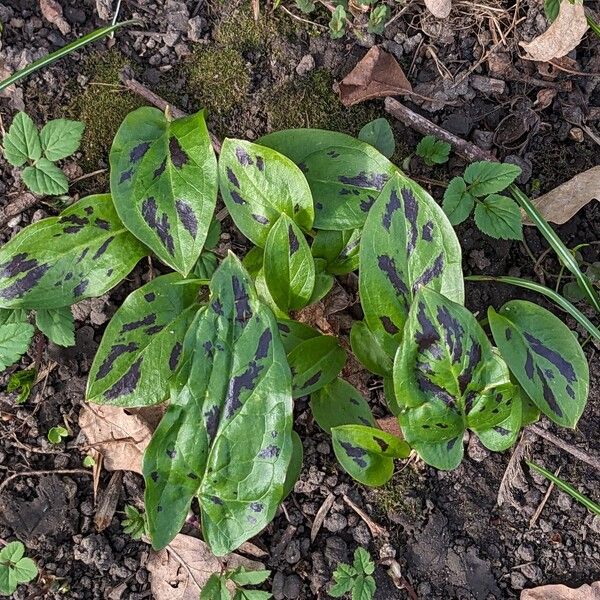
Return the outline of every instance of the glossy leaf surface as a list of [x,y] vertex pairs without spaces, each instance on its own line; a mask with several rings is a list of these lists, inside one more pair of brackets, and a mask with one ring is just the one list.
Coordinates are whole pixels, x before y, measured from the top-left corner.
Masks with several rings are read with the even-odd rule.
[[429,462],[428,457],[421,454],[421,443],[446,445],[447,459],[429,463],[443,470],[455,466],[450,460],[455,444],[462,446],[462,436],[467,427],[478,430],[486,430],[502,422],[510,415],[514,392],[507,367],[494,350],[477,320],[467,309],[428,288],[422,288],[415,299],[406,324],[403,341],[397,353],[394,365],[394,385],[396,398],[403,410],[399,419],[406,440]]
[[376,427],[375,421],[368,403],[359,391],[349,383],[340,378],[336,379],[311,395],[310,405],[313,416],[318,425],[329,434],[333,427],[355,424]]
[[315,205],[315,228],[330,230],[343,230],[359,228],[363,226],[370,208],[390,177],[399,171],[394,165],[369,144],[347,135],[330,131],[314,129],[294,129],[276,132],[259,139],[260,143],[276,150],[293,160],[301,169],[310,185]]
[[209,305],[198,314],[185,339],[180,368],[171,388],[169,408],[158,427],[144,457],[145,496],[150,534],[155,548],[162,548],[176,535],[185,520],[193,497],[198,496],[204,538],[216,555],[226,554],[257,533],[272,519],[283,494],[286,475],[292,452],[292,415],[291,376],[273,314],[259,300],[249,277],[238,260],[230,253],[213,277]]
[[292,161],[273,149],[242,140],[226,139],[223,144],[219,162],[220,190],[226,205],[238,229],[257,246],[264,247],[270,230],[280,217],[284,213],[302,229],[308,232],[313,226],[314,212],[312,196],[307,182],[301,171]]
[[288,360],[292,375],[292,393],[294,398],[307,395],[321,388],[335,379],[345,364],[346,355],[337,338],[332,336],[320,335],[317,337],[311,338],[299,344],[288,355]]
[[115,136],[110,154],[111,178],[111,192],[120,217],[130,231],[155,252],[163,262],[184,275],[189,273],[199,256],[207,236],[215,207],[218,187],[217,163],[202,111],[191,116],[169,121],[159,109],[143,107],[128,114]]
[[341,275],[349,273],[358,269],[359,261],[359,253],[361,233],[359,229],[340,231],[318,230],[311,246],[311,251],[314,257],[322,259],[326,262],[326,271],[335,275]]
[[267,237],[264,254],[264,277],[271,296],[279,308],[286,314],[291,310],[297,310],[306,306],[311,298],[315,284],[315,263],[303,233],[290,217],[283,213],[271,228]]
[[97,195],[87,197],[69,207],[58,216],[44,219],[25,228],[0,249],[0,307],[11,308],[58,308],[73,304],[85,298],[101,296],[125,277],[148,251],[136,238],[127,231],[117,215],[109,195]]
[[344,469],[355,479],[361,483],[371,486],[379,486],[384,484],[392,478],[394,467],[394,458],[406,458],[410,453],[410,448],[405,441],[379,429],[362,425],[343,425],[331,429],[334,450],[336,457]]
[[370,371],[383,377],[390,376],[392,372],[393,360],[386,352],[383,348],[381,339],[370,329],[364,321],[353,321],[350,337],[352,350],[357,359]]
[[544,414],[561,426],[575,427],[586,405],[589,387],[589,368],[584,353],[572,332],[560,319],[542,307],[527,301],[514,300],[507,303],[497,312],[490,307],[488,316],[494,340],[512,372],[529,397]]
[[86,396],[88,400],[95,403],[122,406],[145,406],[162,402],[167,395],[169,383],[178,367],[184,337],[199,307],[197,297],[200,285],[193,283],[185,283],[179,274],[172,273],[158,277],[130,294],[112,318],[106,329],[89,374]]
[[363,231],[360,254],[359,290],[366,321],[369,327],[382,341],[383,347],[392,356],[402,336],[402,330],[415,294],[424,286],[437,290],[452,300],[462,303],[464,299],[464,289],[461,260],[461,250],[457,237],[442,210],[427,193],[414,183],[408,183],[400,177],[394,177],[387,185],[371,210]]

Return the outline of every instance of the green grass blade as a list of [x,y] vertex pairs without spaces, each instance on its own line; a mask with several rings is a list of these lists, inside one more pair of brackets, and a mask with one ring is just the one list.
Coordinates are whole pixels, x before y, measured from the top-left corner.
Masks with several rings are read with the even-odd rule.
[[488,276],[466,276],[464,280],[473,281],[488,281],[502,283],[512,285],[523,288],[542,294],[549,298],[574,318],[577,322],[581,324],[593,338],[600,342],[600,330],[576,307],[569,301],[555,291],[542,285],[530,280],[515,277],[503,276],[498,277]]
[[570,485],[556,476],[551,472],[532,462],[526,461],[529,467],[537,471],[543,475],[556,485],[561,490],[568,494],[578,502],[584,506],[594,514],[600,516],[600,505],[599,505]]
[[135,20],[130,20],[97,29],[88,34],[45,56],[37,60],[18,71],[0,83],[0,92],[18,81],[40,69],[45,67],[65,56],[109,35],[116,30],[124,26],[130,25],[136,22]]
[[592,17],[588,16],[587,15],[587,19],[588,25],[592,31],[593,31],[596,36],[600,37],[600,26]]
[[561,261],[565,266],[575,277],[579,285],[586,295],[590,304],[600,313],[600,297],[592,285],[590,281],[581,271],[573,255],[560,239],[556,233],[535,207],[527,196],[515,185],[511,185],[510,190],[513,197],[524,210],[531,221],[535,224],[559,257]]

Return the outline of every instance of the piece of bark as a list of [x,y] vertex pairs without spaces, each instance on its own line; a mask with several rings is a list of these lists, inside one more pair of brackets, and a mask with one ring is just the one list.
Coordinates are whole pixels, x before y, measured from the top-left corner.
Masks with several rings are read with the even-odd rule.
[[4,227],[12,218],[29,209],[36,205],[39,199],[33,194],[28,192],[24,192],[6,206],[0,212],[0,227]]
[[374,45],[356,66],[339,84],[339,96],[342,103],[348,107],[366,100],[404,94],[412,91],[412,87],[394,56]]

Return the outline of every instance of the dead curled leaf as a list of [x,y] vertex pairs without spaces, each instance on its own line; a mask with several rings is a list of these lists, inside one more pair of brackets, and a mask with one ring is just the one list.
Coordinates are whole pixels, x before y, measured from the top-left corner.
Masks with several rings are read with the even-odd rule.
[[451,11],[452,5],[452,0],[425,0],[425,4],[428,10],[432,13],[434,17],[438,18],[443,19],[448,17]]
[[600,582],[596,582],[589,585],[584,585],[576,589],[570,588],[564,585],[547,585],[522,591],[520,600],[600,600]]
[[142,454],[149,443],[154,428],[150,424],[150,420],[144,417],[144,412],[140,411],[136,414],[130,413],[119,407],[86,404],[81,411],[79,418],[79,425],[89,441],[90,446],[102,454],[104,467],[109,471],[120,470],[127,470],[142,473]]
[[588,26],[583,4],[579,2],[572,3],[568,0],[562,0],[558,16],[545,32],[528,43],[524,42],[519,43],[527,53],[526,59],[544,62],[564,56],[577,47],[587,30]]
[[[572,218],[577,212],[591,201],[600,199],[600,166],[595,166],[575,176],[570,180],[558,186],[549,192],[532,201],[545,219],[556,224],[563,224]],[[532,223],[526,220],[526,224]]]
[[392,55],[374,45],[356,66],[339,84],[339,96],[342,103],[348,107],[360,102],[371,99],[404,94],[412,91],[412,87],[396,59]]
[[151,553],[146,567],[150,574],[150,583],[154,600],[197,600],[201,590],[213,573],[219,573],[223,570],[243,566],[250,570],[258,570],[266,568],[262,563],[250,560],[240,555],[234,553],[221,557],[214,556],[206,543],[194,537],[178,534],[166,548],[156,553]]

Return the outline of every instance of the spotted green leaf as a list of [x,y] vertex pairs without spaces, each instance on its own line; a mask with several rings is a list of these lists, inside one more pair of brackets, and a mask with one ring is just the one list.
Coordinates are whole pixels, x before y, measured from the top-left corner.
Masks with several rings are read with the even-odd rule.
[[318,229],[333,230],[348,230],[362,227],[370,208],[388,180],[398,170],[392,163],[369,144],[347,135],[330,131],[314,129],[294,129],[277,132],[261,138],[259,142],[282,153],[296,163],[304,174],[310,186],[314,200],[315,216],[314,226]]
[[[503,422],[510,414],[515,392],[507,367],[492,346],[480,325],[470,311],[429,288],[422,288],[417,295],[411,308],[404,332],[404,338],[395,358],[393,378],[396,398],[403,410],[399,419],[406,441],[417,450],[425,461],[440,469],[455,468],[462,457],[462,439],[465,429],[486,430]],[[434,452],[430,444],[439,446]]]
[[396,175],[387,185],[369,213],[362,235],[360,254],[359,291],[367,325],[382,342],[382,346],[388,354],[393,355],[402,336],[402,331],[415,294],[424,286],[437,290],[452,300],[463,303],[464,295],[460,245],[455,233],[440,207],[434,201],[422,188]]
[[22,177],[23,181],[32,192],[42,195],[58,195],[67,193],[69,185],[67,178],[63,171],[52,162],[43,157],[36,161],[34,165],[26,167],[22,173]]
[[515,391],[510,413],[505,419],[492,427],[481,429],[474,428],[474,430],[480,440],[485,447],[493,451],[503,451],[511,447],[515,444],[523,423],[523,405],[525,397],[519,387],[515,385]]
[[128,114],[117,132],[110,152],[111,190],[118,214],[128,229],[151,249],[163,262],[185,276],[190,272],[200,254],[206,240],[216,203],[217,191],[217,163],[202,111],[188,117],[172,120],[155,108],[143,107]]
[[368,403],[357,389],[349,383],[338,377],[330,383],[311,394],[310,406],[314,419],[323,430],[330,434],[332,427],[355,424],[375,427],[376,423]]
[[286,319],[278,319],[278,326],[279,332],[287,355],[302,342],[312,338],[318,337],[321,334],[316,330],[300,322]]
[[158,277],[130,294],[112,318],[106,329],[90,370],[86,394],[87,400],[96,403],[130,407],[152,405],[163,401],[167,395],[169,383],[178,367],[184,336],[200,306],[196,303],[200,284],[184,281],[178,273],[172,273]]
[[19,167],[23,166],[28,161],[36,161],[42,156],[42,150],[39,135],[36,127],[31,118],[25,112],[19,112],[13,120],[7,134],[3,137],[4,155],[7,161],[14,166]]
[[62,307],[54,309],[41,309],[36,312],[36,324],[42,333],[47,336],[49,340],[58,345],[67,347],[75,345],[75,332],[74,319],[70,307]]
[[33,326],[27,323],[5,323],[0,326],[0,372],[17,361],[28,349],[34,334],[34,330]]
[[25,228],[11,240],[0,248],[0,307],[9,308],[51,309],[71,305],[85,298],[101,296],[129,274],[141,257],[147,255],[147,250],[124,226],[116,214],[110,195],[93,195],[85,198],[69,207],[58,216],[44,219]]
[[227,554],[263,529],[273,517],[284,492],[284,484],[292,452],[292,411],[291,376],[273,314],[258,298],[250,278],[236,257],[230,254],[223,262],[212,279],[208,306],[198,313],[184,340],[180,369],[172,382],[169,406],[144,455],[145,500],[150,535],[155,549],[164,548],[178,532],[185,520],[193,498],[198,497],[204,539],[216,556]]
[[410,453],[410,448],[406,442],[395,436],[379,429],[362,425],[344,425],[331,428],[334,453],[342,466],[352,477],[361,483],[370,486],[378,486],[383,485],[392,478],[394,468],[394,458],[406,458]]
[[306,306],[310,301],[315,284],[315,264],[307,242],[301,230],[286,214],[282,213],[270,230],[267,237],[264,253],[264,277],[271,296],[279,308],[286,314],[291,310],[297,310]]
[[326,271],[334,275],[341,275],[349,273],[358,269],[359,261],[359,253],[361,229],[355,229],[353,230],[338,231],[320,230],[317,231],[311,247],[311,251],[314,257],[325,260],[326,264]]
[[295,399],[309,394],[321,388],[335,379],[345,364],[346,358],[346,353],[340,345],[338,339],[332,336],[320,335],[303,342],[296,346],[288,355],[288,361],[292,375],[292,394]]
[[353,321],[350,337],[352,350],[357,359],[371,372],[384,377],[391,375],[393,363],[393,359],[386,352],[383,348],[380,336],[371,331],[364,321]]
[[47,123],[42,129],[40,133],[40,138],[43,151],[46,158],[51,161],[56,161],[67,157],[73,154],[79,147],[82,135],[85,127],[84,123],[77,121],[65,119],[55,119]]
[[286,214],[297,226],[306,231],[312,229],[314,216],[313,202],[310,189],[303,174],[292,161],[272,149],[249,142],[235,139],[226,139],[223,144],[219,162],[219,177],[221,193],[234,222],[240,231],[257,246],[264,247],[270,230],[282,214]]
[[589,387],[589,369],[584,353],[572,332],[559,318],[537,304],[521,300],[514,300],[507,303],[497,312],[490,307],[488,317],[494,339],[510,369],[529,397],[542,412],[559,425],[567,427],[575,427],[586,405]]

